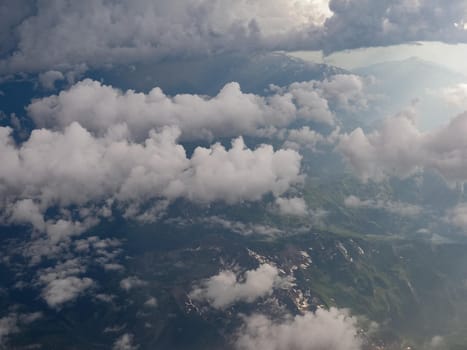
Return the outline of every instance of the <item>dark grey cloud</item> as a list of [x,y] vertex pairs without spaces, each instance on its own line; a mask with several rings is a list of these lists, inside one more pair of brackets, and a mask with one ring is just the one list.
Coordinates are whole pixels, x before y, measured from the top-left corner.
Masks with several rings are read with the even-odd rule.
[[24,19],[34,14],[35,8],[34,1],[22,0],[11,1],[7,0],[0,0],[0,55],[8,55],[10,51],[14,49],[18,44],[17,40],[19,39],[17,29],[18,27]]
[[51,70],[70,70],[77,66],[102,67],[111,64],[128,64],[138,61],[205,55],[233,51],[322,49],[326,52],[352,48],[394,44],[420,40],[436,40],[448,42],[467,42],[465,24],[467,20],[465,0],[455,0],[447,2],[439,0],[385,0],[381,1],[359,0],[300,0],[246,1],[208,0],[175,2],[142,0],[130,1],[86,1],[37,0],[36,11],[31,12],[31,6],[22,1],[9,8],[6,0],[0,8],[5,35],[7,47],[15,47],[14,53],[5,55],[0,62],[0,74],[19,72],[37,72]]
[[83,63],[96,68],[109,63],[127,63],[140,60],[148,59],[216,53],[234,50],[274,49],[283,46],[290,46],[290,42],[300,41],[302,36],[306,36],[324,21],[329,12],[326,6],[321,5],[321,0],[292,2],[285,0],[268,1],[264,0],[251,1],[243,0],[233,2],[225,0],[213,0],[173,2],[145,0],[127,1],[94,1],[88,0],[76,2],[55,0],[38,0],[37,5],[37,12],[22,22],[15,21],[8,27],[14,27],[12,31],[18,38],[16,52],[0,64],[0,72],[31,71],[47,70],[47,68],[64,69]]
[[440,0],[384,0],[380,1],[362,0],[330,0],[330,7],[334,14],[326,23],[327,36],[322,46],[325,52],[364,47],[381,46],[416,41],[441,41],[450,43],[467,42],[467,31],[463,28],[467,18],[467,4],[461,0],[447,2]]

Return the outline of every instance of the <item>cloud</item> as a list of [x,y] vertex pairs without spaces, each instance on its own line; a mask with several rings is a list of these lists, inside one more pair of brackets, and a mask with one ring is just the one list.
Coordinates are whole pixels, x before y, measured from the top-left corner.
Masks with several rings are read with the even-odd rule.
[[85,277],[78,277],[86,272],[86,265],[84,261],[78,258],[74,258],[58,264],[53,267],[46,268],[38,271],[38,284],[43,286],[41,295],[43,298],[51,308],[60,309],[63,304],[73,301],[83,294],[88,289],[94,285],[94,281],[92,279]]
[[55,89],[55,84],[57,81],[64,80],[65,78],[62,72],[54,70],[39,74],[39,78],[38,76],[39,82],[43,88],[51,90]]
[[257,269],[246,271],[241,281],[235,272],[228,270],[224,270],[204,281],[190,293],[190,297],[195,300],[206,301],[210,303],[214,308],[221,309],[225,308],[239,301],[248,302],[252,302],[259,298],[264,297],[271,294],[275,288],[280,288],[290,284],[289,280],[279,276],[279,271],[276,267],[269,264],[262,264]]
[[47,233],[49,240],[54,243],[65,240],[72,236],[79,235],[98,222],[92,218],[88,218],[81,222],[70,221],[65,218],[54,220],[45,220],[38,204],[31,199],[22,199],[8,205],[6,209],[7,217],[7,222],[11,224],[31,224],[34,229],[38,231]]
[[448,87],[441,90],[441,94],[444,100],[449,104],[465,109],[467,109],[467,84],[462,83],[454,86]]
[[422,212],[423,208],[417,205],[410,204],[397,201],[393,201],[380,199],[374,199],[362,200],[356,196],[352,195],[345,198],[344,201],[345,206],[352,208],[368,208],[379,209],[384,210],[393,214],[409,217],[417,216]]
[[449,210],[448,210],[446,218],[448,223],[452,225],[461,229],[467,229],[467,204],[465,203],[461,203],[454,207]]
[[165,95],[159,88],[155,88],[147,94],[135,92],[131,90],[124,93],[110,86],[105,86],[98,82],[87,79],[76,84],[67,91],[63,91],[59,94],[35,101],[28,107],[28,112],[39,127],[58,128],[62,129],[76,121],[88,130],[98,135],[105,135],[112,126],[125,123],[132,138],[145,139],[149,130],[169,125],[179,126],[185,138],[194,139],[241,135],[247,132],[252,133],[260,126],[269,125],[284,125],[293,120],[295,109],[291,96],[278,96],[270,98],[264,98],[251,94],[242,93],[238,84],[234,83],[227,84],[214,98],[208,98],[203,96],[183,94],[172,97]]
[[[209,217],[204,217],[199,220],[202,224],[222,228],[241,235],[251,235],[256,234],[274,237],[279,236],[286,233],[278,227],[262,224],[256,223],[248,223],[241,221],[232,221],[220,216],[211,216]],[[189,225],[193,222],[185,222],[178,220],[174,222],[180,225]]]
[[120,287],[126,291],[128,292],[129,291],[134,288],[146,286],[148,284],[147,282],[142,280],[135,276],[130,276],[126,278],[125,278],[120,281]]
[[124,268],[121,264],[115,263],[108,263],[103,265],[104,269],[108,271],[120,271],[124,270]]
[[133,335],[129,333],[125,333],[120,337],[116,340],[112,348],[114,350],[135,350],[139,348],[139,345],[134,345],[134,337]]
[[79,278],[74,276],[71,276],[60,279],[56,279],[49,282],[42,292],[42,296],[50,307],[55,308],[60,308],[63,304],[74,300],[80,296],[87,289],[91,287],[94,283],[92,279],[88,278]]
[[283,147],[293,149],[300,150],[301,148],[305,148],[315,152],[320,152],[321,150],[318,146],[335,146],[340,137],[340,127],[338,126],[327,135],[320,134],[320,133],[312,129],[308,126],[305,126],[299,129],[289,129],[282,134],[278,133],[278,138],[286,138]]
[[447,7],[442,0],[386,0],[382,1],[358,0],[330,0],[330,8],[334,14],[326,23],[327,35],[322,47],[325,52],[330,52],[347,49],[376,46],[381,46],[418,41],[441,41],[453,43],[466,41],[467,34],[461,25],[456,27],[455,23],[464,23],[467,17],[467,6],[463,0],[451,1]]
[[[15,244],[10,251],[4,253],[5,257],[15,261],[24,261],[24,265],[16,264],[17,278],[20,279],[25,276],[32,276],[32,280],[19,280],[18,283],[26,285],[30,288],[40,290],[40,295],[51,308],[59,310],[66,304],[74,302],[77,298],[94,292],[100,285],[87,275],[88,270],[102,269],[107,274],[112,273],[105,270],[108,265],[115,265],[122,251],[122,242],[116,239],[101,239],[95,236],[78,239],[69,238],[59,242],[51,242],[41,235],[33,234],[30,240],[20,241]],[[47,257],[47,264],[41,264],[43,257]],[[100,298],[96,295],[96,299],[104,299],[102,293]],[[41,267],[45,265],[49,267]]]
[[274,151],[272,146],[263,145],[253,151],[246,148],[242,139],[238,138],[232,144],[232,148],[228,151],[217,143],[209,149],[197,147],[191,159],[192,167],[192,173],[185,179],[186,187],[184,191],[189,199],[207,201],[223,200],[229,203],[235,203],[244,200],[260,200],[263,195],[270,192],[277,196],[285,192],[292,186],[301,182],[300,169],[301,155],[291,150],[282,150]]
[[337,74],[322,81],[294,82],[287,88],[295,97],[299,101],[303,99],[302,104],[302,109],[304,114],[313,113],[318,115],[317,119],[332,125],[332,117],[326,111],[325,105],[320,106],[317,102],[308,106],[307,104],[317,98],[309,92],[316,93],[321,99],[322,103],[330,104],[339,110],[348,111],[355,111],[368,108],[368,98],[372,96],[366,91],[366,87],[372,83],[371,78],[365,78],[352,74]]
[[31,5],[22,0],[19,5],[2,7],[2,18],[9,18],[2,26],[10,50],[3,50],[7,55],[0,63],[0,74],[69,69],[81,63],[93,68],[116,64],[130,64],[136,61],[157,60],[172,57],[200,56],[231,51],[251,52],[265,50],[284,50],[323,49],[327,53],[339,50],[361,47],[378,46],[423,40],[428,41],[466,42],[466,6],[463,0],[454,0],[447,3],[441,0],[416,1],[412,0],[389,0],[374,2],[367,0],[314,0],[310,1],[268,0],[241,0],[233,2],[226,0],[191,0],[169,4],[164,0],[111,1],[97,0],[76,2],[38,1]]
[[425,169],[433,169],[443,176],[446,180],[451,182],[467,180],[467,154],[465,150],[467,143],[465,136],[467,129],[467,113],[461,114],[451,120],[448,124],[430,131],[421,131],[417,126],[414,111],[408,110],[385,120],[380,128],[366,133],[359,127],[349,134],[341,135],[337,149],[357,175],[364,181],[371,179],[379,181],[389,176],[396,176],[405,178]]
[[89,79],[84,80],[76,84],[69,89],[58,94],[33,101],[27,108],[28,113],[35,122],[37,126],[62,130],[74,122],[78,122],[89,131],[98,136],[106,135],[113,126],[121,124],[126,125],[130,137],[137,140],[145,140],[149,130],[169,126],[180,127],[182,139],[196,140],[243,135],[254,135],[260,128],[284,127],[298,119],[330,125],[335,124],[334,115],[331,109],[343,110],[367,108],[368,96],[365,88],[368,84],[364,79],[354,75],[337,75],[324,80],[294,83],[287,87],[272,87],[272,95],[262,96],[242,92],[239,84],[233,82],[225,85],[215,97],[187,94],[180,94],[172,97],[165,94],[161,89],[156,87],[146,94],[129,90],[125,92]]
[[144,304],[145,306],[153,308],[158,306],[158,302],[156,298],[154,297],[150,297],[150,298],[146,300]]
[[106,64],[128,63],[136,60],[157,59],[168,57],[206,54],[237,50],[275,49],[291,46],[295,42],[303,41],[303,36],[310,37],[315,29],[323,24],[331,14],[326,0],[317,0],[302,2],[292,2],[285,0],[276,0],[272,2],[264,0],[251,1],[241,0],[234,3],[226,0],[186,1],[182,3],[170,3],[160,0],[156,1],[140,0],[128,2],[110,1],[88,1],[63,3],[41,1],[37,3],[37,12],[21,23],[15,22],[11,31],[18,39],[16,50],[8,59],[0,63],[0,72],[45,70],[54,68],[69,67],[74,64],[85,63],[92,67],[101,67]]
[[330,310],[318,309],[315,313],[309,312],[293,317],[289,316],[284,321],[274,321],[263,315],[256,314],[246,318],[244,326],[239,332],[235,345],[238,350],[279,350],[283,349],[306,350],[319,350],[323,349],[344,350],[361,350],[362,342],[358,335],[357,321],[354,317],[350,316],[346,310],[340,310],[332,307]]
[[287,140],[285,144],[288,147],[295,148],[299,149],[301,145],[302,146],[315,150],[318,145],[326,142],[326,138],[321,134],[311,129],[307,126],[300,129],[292,129],[288,131]]
[[429,349],[442,349],[446,347],[445,341],[444,337],[437,335],[432,338],[429,343],[426,347]]
[[278,197],[280,198],[276,198],[276,205],[278,210],[280,214],[284,215],[297,216],[306,216],[309,214],[307,205],[304,199],[299,197],[287,198],[282,198]]
[[41,312],[29,313],[22,313],[12,312],[5,316],[0,319],[0,347],[3,348],[6,344],[9,336],[16,333],[19,333],[22,327],[31,323],[39,319],[43,316]]
[[0,23],[0,55],[8,54],[10,50],[14,49],[16,47],[18,38],[16,30],[23,20],[33,14],[34,10],[33,2],[26,0],[18,0],[13,2],[7,1],[0,1],[0,17],[2,20]]
[[[127,218],[154,220],[170,201],[181,198],[204,203],[223,201],[230,204],[245,201],[260,200],[267,192],[278,196],[303,180],[300,174],[301,155],[292,150],[274,150],[272,146],[262,145],[253,150],[247,148],[241,138],[234,140],[229,150],[216,143],[209,148],[196,147],[191,158],[187,158],[184,148],[176,142],[180,132],[175,128],[165,128],[158,132],[152,131],[144,143],[132,143],[119,136],[118,130],[103,137],[95,137],[75,122],[61,131],[38,129],[33,131],[29,139],[19,146],[11,137],[11,128],[0,128],[0,161],[3,165],[0,170],[0,190],[5,221],[11,223],[24,223],[28,221],[38,230],[45,231],[57,241],[81,232],[96,222],[94,218],[109,217],[114,209],[122,210]],[[40,218],[48,208],[62,208],[60,221],[52,221]],[[142,204],[157,201],[148,213],[140,208]],[[67,210],[69,206],[79,207],[73,211]]]

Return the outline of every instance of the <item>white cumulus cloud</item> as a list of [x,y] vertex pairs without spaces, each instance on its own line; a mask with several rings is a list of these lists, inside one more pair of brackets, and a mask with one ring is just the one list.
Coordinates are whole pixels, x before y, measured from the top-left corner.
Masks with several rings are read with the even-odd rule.
[[337,149],[355,172],[363,180],[373,179],[378,181],[392,175],[405,178],[425,169],[435,170],[439,173],[448,181],[465,181],[467,177],[467,140],[465,136],[467,129],[467,113],[460,114],[445,125],[430,131],[423,131],[418,128],[416,122],[416,117],[410,110],[384,120],[382,126],[370,132],[364,132],[360,127],[348,134],[341,135]]
[[184,198],[197,202],[223,201],[229,203],[236,203],[246,200],[260,200],[267,192],[278,196],[303,180],[300,174],[301,155],[292,150],[274,150],[272,146],[262,145],[253,150],[246,147],[241,138],[234,140],[229,150],[217,143],[208,148],[196,147],[191,158],[187,157],[185,149],[176,142],[180,132],[175,128],[165,128],[159,132],[152,131],[144,143],[133,143],[114,135],[96,138],[75,121],[61,132],[42,129],[34,130],[28,140],[19,146],[10,136],[11,130],[7,128],[0,128],[0,162],[4,165],[0,169],[0,191],[7,222],[23,223],[29,221],[37,229],[46,231],[57,240],[67,235],[62,231],[79,233],[89,226],[84,223],[74,223],[65,209],[62,221],[48,221],[40,217],[48,208],[57,207],[64,208],[73,205],[81,208],[76,214],[84,220],[90,217],[106,217],[111,214],[112,203],[124,211],[127,217],[154,219],[157,213],[144,213],[139,209],[141,204],[156,200],[159,204],[155,209],[163,211],[166,202],[179,198]]
[[96,81],[86,79],[55,95],[33,101],[27,108],[28,113],[38,126],[62,130],[74,122],[78,122],[86,129],[99,136],[105,135],[115,125],[122,124],[126,126],[130,137],[137,140],[144,140],[149,130],[166,126],[176,126],[180,128],[183,139],[211,139],[217,137],[231,137],[248,134],[253,136],[260,128],[284,127],[298,119],[308,120],[330,125],[335,123],[333,109],[365,109],[369,99],[365,90],[366,81],[358,76],[341,74],[324,80],[295,83],[283,88],[273,87],[273,94],[265,96],[242,92],[239,84],[233,82],[225,85],[215,97],[187,94],[180,94],[172,97],[165,94],[161,89],[156,87],[146,94],[129,90],[124,92]]
[[329,309],[331,310],[319,309],[314,313],[310,312],[293,317],[290,316],[286,319],[282,321],[274,321],[263,315],[256,314],[246,318],[244,327],[240,331],[235,344],[237,349],[242,350],[281,350],[285,349],[304,350],[320,350],[324,349],[343,350],[361,350],[362,342],[358,335],[357,321],[355,317],[350,316],[346,310],[341,310],[334,308]]
[[304,199],[298,197],[288,198],[284,198],[278,197],[280,198],[276,198],[276,205],[280,214],[284,215],[299,216],[307,216],[309,213],[307,205]]
[[263,264],[256,269],[246,271],[241,281],[238,275],[234,271],[224,270],[204,281],[190,293],[190,297],[196,300],[207,301],[215,308],[222,309],[240,301],[248,302],[252,302],[261,297],[269,295],[273,292],[274,288],[279,288],[289,284],[291,282],[286,278],[279,276],[279,271],[276,267],[269,264]]

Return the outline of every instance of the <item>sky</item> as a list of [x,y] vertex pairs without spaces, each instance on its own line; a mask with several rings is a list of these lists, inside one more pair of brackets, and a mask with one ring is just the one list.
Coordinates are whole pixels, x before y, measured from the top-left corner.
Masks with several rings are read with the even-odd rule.
[[289,53],[294,56],[305,59],[312,62],[324,63],[341,67],[350,70],[384,62],[393,61],[400,61],[415,57],[428,61],[433,62],[448,68],[453,71],[467,76],[467,68],[465,62],[465,58],[467,54],[467,45],[463,44],[449,44],[441,42],[419,42],[413,43],[380,47],[363,48],[351,50],[346,50],[334,53],[324,56],[321,51],[301,51]]
[[[323,208],[309,208],[304,189],[308,176],[322,169],[313,168],[309,154],[337,157],[344,171],[362,183],[380,184],[392,178],[416,179],[425,171],[434,171],[450,186],[467,181],[467,2],[463,0],[201,0],[168,1],[164,0],[0,0],[0,224],[8,229],[20,227],[28,234],[14,254],[20,254],[31,277],[30,286],[47,309],[58,312],[84,295],[102,296],[99,283],[87,271],[94,262],[108,272],[124,269],[119,262],[122,241],[86,235],[89,230],[116,219],[143,225],[166,220],[172,207],[183,201],[202,208],[258,205],[280,217],[301,218],[311,226],[327,215]],[[358,350],[363,347],[355,317],[346,309],[332,308],[274,319],[256,312],[242,318],[242,328],[233,341],[235,349],[319,349]],[[294,285],[293,276],[286,275],[271,263],[240,271],[219,266],[217,274],[195,283],[187,295],[220,311],[239,302],[251,303]],[[416,217],[426,210],[418,204],[391,199],[347,197],[342,206],[354,208],[372,208],[404,217]],[[0,348],[20,329],[41,318],[41,310],[17,311],[13,306],[0,316]],[[138,74],[140,67],[164,67],[165,63],[177,71],[177,93],[170,93],[150,79],[148,71]],[[441,221],[462,233],[467,229],[467,206],[460,203],[444,210]],[[281,233],[277,228],[216,218],[215,222],[237,232]],[[115,338],[113,349],[137,349],[139,340],[130,332]],[[139,276],[125,275],[118,286],[125,292],[148,285]],[[265,73],[265,86],[248,90],[239,81],[254,79],[256,70]],[[16,96],[28,96],[26,103],[14,111],[4,112]],[[144,84],[118,84],[121,69]],[[222,85],[213,93],[210,79],[218,78]],[[402,63],[413,56],[428,62]],[[158,302],[148,298],[146,306],[155,306]],[[385,63],[379,69],[371,70],[372,65]],[[303,332],[310,327],[320,331]]]

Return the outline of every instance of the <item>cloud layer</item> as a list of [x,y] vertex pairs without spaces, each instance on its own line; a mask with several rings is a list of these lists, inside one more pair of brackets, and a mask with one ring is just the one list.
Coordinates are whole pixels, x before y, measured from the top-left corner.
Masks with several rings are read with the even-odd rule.
[[[169,57],[206,54],[236,50],[273,49],[294,45],[310,35],[330,14],[326,0],[300,1],[276,0],[272,2],[264,0],[250,1],[243,0],[234,2],[223,0],[188,1],[173,3],[159,0],[115,1],[86,1],[76,2],[46,1],[37,1],[37,13],[20,22],[23,16],[17,15],[5,26],[10,30],[10,34],[18,36],[17,51],[8,58],[0,63],[0,72],[42,70],[53,67],[58,68],[71,66],[84,63],[89,66],[102,66],[108,63],[127,63],[145,59],[159,59]],[[28,12],[26,1],[22,1],[23,7],[16,10],[20,14]],[[5,7],[3,19],[11,15]]]
[[326,125],[333,125],[335,121],[333,110],[357,110],[367,107],[366,80],[351,74],[339,74],[323,80],[295,83],[283,88],[273,87],[273,93],[267,97],[242,92],[238,83],[230,83],[224,86],[217,96],[211,97],[187,94],[182,94],[172,97],[167,95],[159,88],[154,88],[147,94],[135,92],[131,90],[125,92],[89,79],[84,80],[59,94],[33,101],[26,109],[38,127],[63,129],[75,121],[96,135],[103,136],[113,127],[120,124],[127,126],[129,137],[139,140],[146,138],[149,130],[173,125],[180,128],[183,139],[211,139],[215,137],[231,137],[241,135],[254,135],[260,128],[284,127],[296,120],[312,121]]
[[[27,141],[18,146],[10,136],[11,130],[7,128],[0,128],[0,162],[4,165],[0,170],[0,190],[5,220],[15,223],[30,222],[36,229],[52,231],[61,227],[42,218],[46,210],[53,207],[64,208],[74,205],[81,209],[74,213],[83,220],[93,216],[108,217],[115,206],[123,210],[126,216],[144,220],[157,217],[157,213],[141,212],[140,206],[150,201],[157,200],[159,205],[180,198],[201,202],[223,201],[229,203],[237,203],[244,200],[258,200],[267,193],[282,194],[292,186],[301,182],[300,168],[301,156],[293,150],[274,150],[271,146],[263,145],[253,150],[247,148],[241,138],[234,140],[229,150],[217,143],[209,148],[197,147],[189,159],[183,147],[176,142],[180,133],[176,127],[165,128],[159,132],[152,131],[143,144],[132,143],[121,137],[118,127],[103,138],[95,137],[75,121],[61,132],[42,129],[34,130]],[[63,211],[61,224],[69,231],[73,228],[71,214]],[[155,210],[164,208],[155,206]]]
[[467,33],[465,29],[467,6],[463,0],[446,2],[439,0],[386,0],[377,2],[366,0],[316,0],[306,1],[272,0],[242,0],[233,2],[225,0],[191,0],[169,4],[164,0],[108,1],[101,0],[95,1],[66,2],[49,0],[26,1],[15,1],[15,6],[8,6],[5,1],[0,4],[1,18],[6,18],[1,28],[6,45],[0,52],[4,54],[4,59],[0,61],[0,74],[4,74],[23,71],[32,72],[73,69],[78,66],[101,67],[111,64],[128,64],[140,61],[237,51],[322,49],[327,52],[360,47],[377,46],[423,40],[428,41],[467,42]]

